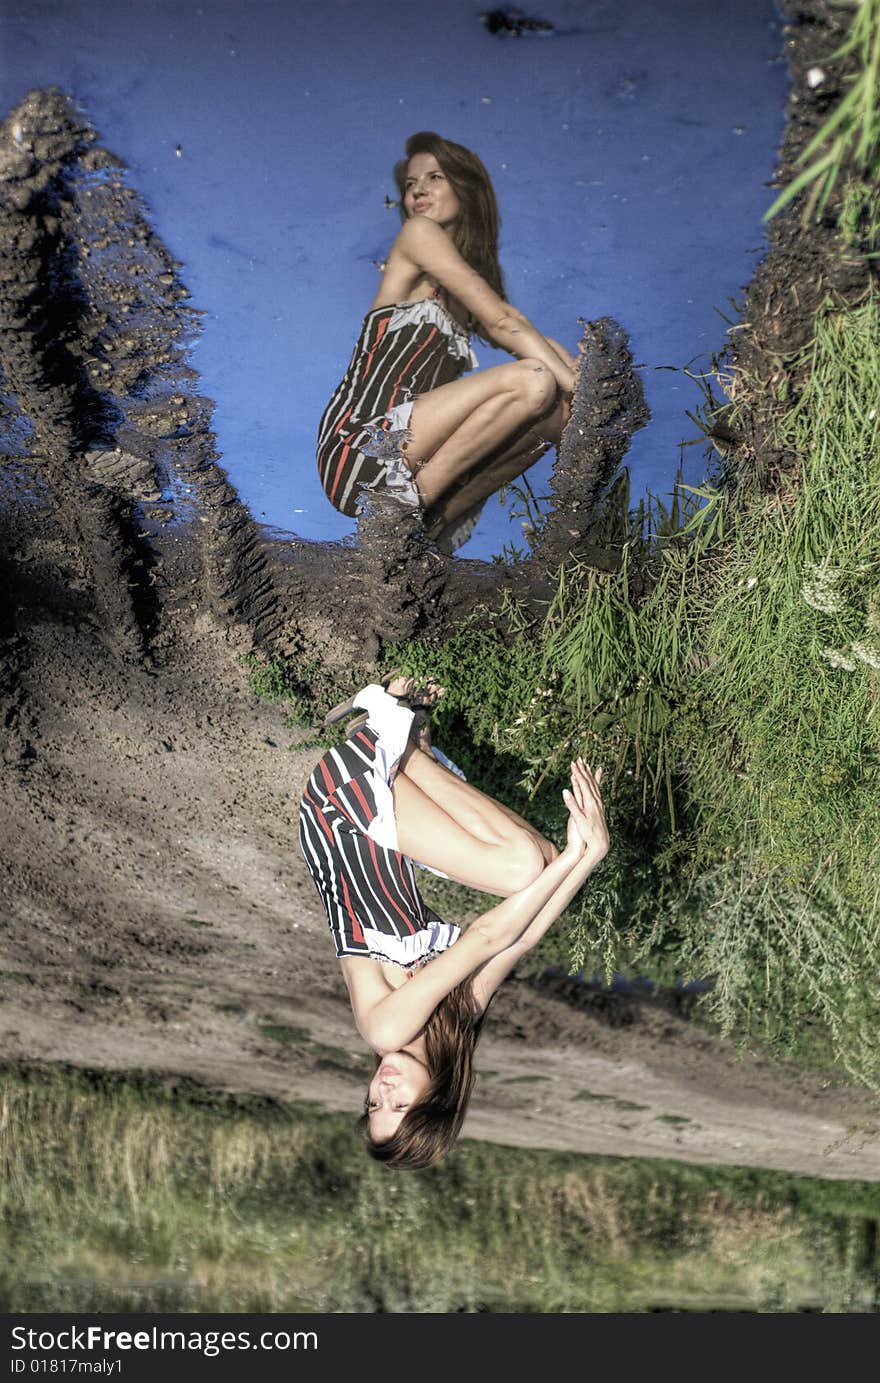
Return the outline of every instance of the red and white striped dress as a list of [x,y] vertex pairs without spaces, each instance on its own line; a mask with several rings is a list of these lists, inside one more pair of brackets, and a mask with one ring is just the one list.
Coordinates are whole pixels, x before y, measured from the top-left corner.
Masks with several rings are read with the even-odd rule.
[[456,925],[442,922],[425,904],[415,882],[413,862],[399,851],[391,783],[408,739],[413,714],[376,684],[359,693],[355,704],[369,711],[366,725],[355,730],[342,745],[327,752],[318,763],[304,790],[300,811],[300,847],[327,914],[337,956],[360,956],[394,963],[410,971],[455,942],[461,933]]
[[326,407],[318,431],[317,458],[320,477],[327,495],[338,511],[355,517],[362,508],[362,491],[387,486],[415,509],[419,496],[400,448],[406,439],[411,409],[416,396],[454,380],[479,363],[471,349],[468,335],[434,294],[432,298],[383,306],[367,313],[346,372]]

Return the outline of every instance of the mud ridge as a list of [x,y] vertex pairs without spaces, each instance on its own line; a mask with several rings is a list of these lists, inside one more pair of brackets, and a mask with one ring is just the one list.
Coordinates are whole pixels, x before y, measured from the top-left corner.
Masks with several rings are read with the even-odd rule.
[[573,557],[603,566],[607,556],[590,539],[591,530],[597,519],[601,497],[610,479],[618,473],[634,432],[646,424],[650,416],[639,377],[635,372],[626,334],[617,322],[608,317],[585,323],[579,347],[578,380],[570,419],[561,440],[550,483],[552,512],[535,545],[535,561],[550,571]]
[[[800,356],[812,337],[814,318],[826,302],[840,309],[857,305],[880,274],[880,261],[849,253],[831,206],[820,221],[802,225],[800,217],[808,192],[803,192],[767,226],[768,252],[757,266],[746,291],[741,322],[730,328],[731,399],[747,396],[748,406],[737,436],[724,436],[724,452],[732,444],[736,468],[756,475],[763,485],[773,487],[798,468],[798,459],[779,443],[777,424],[778,392],[784,376],[795,391],[810,364]],[[821,0],[782,0],[782,8],[789,20],[784,36],[792,83],[785,129],[774,181],[777,188],[788,184],[802,167],[795,161],[823,123],[832,105],[847,89],[846,78],[857,70],[857,57],[828,62],[846,36],[852,11]],[[811,86],[806,74],[816,68],[825,75],[819,86]],[[724,409],[718,418],[724,424]]]

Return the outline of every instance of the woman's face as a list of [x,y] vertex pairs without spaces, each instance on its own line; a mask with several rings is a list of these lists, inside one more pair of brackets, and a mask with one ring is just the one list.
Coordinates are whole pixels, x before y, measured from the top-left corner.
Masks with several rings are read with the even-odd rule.
[[431,1078],[425,1063],[410,1052],[402,1051],[384,1055],[368,1089],[367,1106],[370,1139],[375,1142],[383,1142],[394,1134],[411,1105],[423,1095],[429,1086]]
[[422,214],[445,228],[452,225],[461,211],[461,204],[452,186],[433,155],[425,153],[415,154],[408,162],[404,193],[404,208],[408,217]]

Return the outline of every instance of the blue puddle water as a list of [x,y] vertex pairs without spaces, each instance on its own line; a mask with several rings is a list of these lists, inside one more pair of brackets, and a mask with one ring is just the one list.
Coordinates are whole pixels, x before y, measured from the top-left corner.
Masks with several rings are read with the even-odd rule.
[[[29,0],[0,16],[0,103],[6,111],[34,86],[59,85],[83,105],[105,144],[129,164],[131,183],[147,198],[160,236],[179,260],[204,326],[191,358],[212,398],[222,463],[255,517],[269,528],[315,540],[337,539],[354,528],[326,502],[314,465],[315,429],[376,289],[380,261],[398,228],[391,169],[411,131],[430,127],[477,150],[491,172],[503,214],[502,255],[510,299],[544,332],[575,346],[581,317],[612,316],[628,331],[653,416],[628,453],[634,499],[647,490],[666,495],[680,463],[688,484],[705,478],[706,449],[680,445],[700,434],[685,414],[700,407],[701,391],[681,370],[703,371],[725,342],[726,322],[766,247],[761,222],[782,130],[787,84],[779,14],[772,0],[557,0],[534,13],[554,29],[520,36],[489,34],[471,0],[415,5],[403,0],[332,0],[319,4],[150,0],[122,6],[110,0]],[[494,499],[462,554],[485,557],[522,540],[520,524]],[[553,454],[528,473],[535,494],[543,493]],[[476,344],[482,366],[508,358]]]

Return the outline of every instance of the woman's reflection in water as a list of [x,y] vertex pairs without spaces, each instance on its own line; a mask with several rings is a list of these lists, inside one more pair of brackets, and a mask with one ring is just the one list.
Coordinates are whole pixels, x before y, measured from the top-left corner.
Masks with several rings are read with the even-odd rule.
[[[498,255],[499,212],[491,181],[480,159],[465,147],[428,131],[409,138],[405,157],[395,168],[403,225],[390,251],[379,289],[363,324],[349,366],[323,414],[319,429],[317,455],[320,477],[330,501],[345,514],[358,515],[368,491],[383,490],[409,511],[421,514],[430,537],[451,553],[469,537],[486,498],[529,468],[559,438],[570,411],[575,359],[562,345],[543,335],[506,299]],[[514,356],[516,362],[461,375],[478,364],[469,345],[472,331]]]

